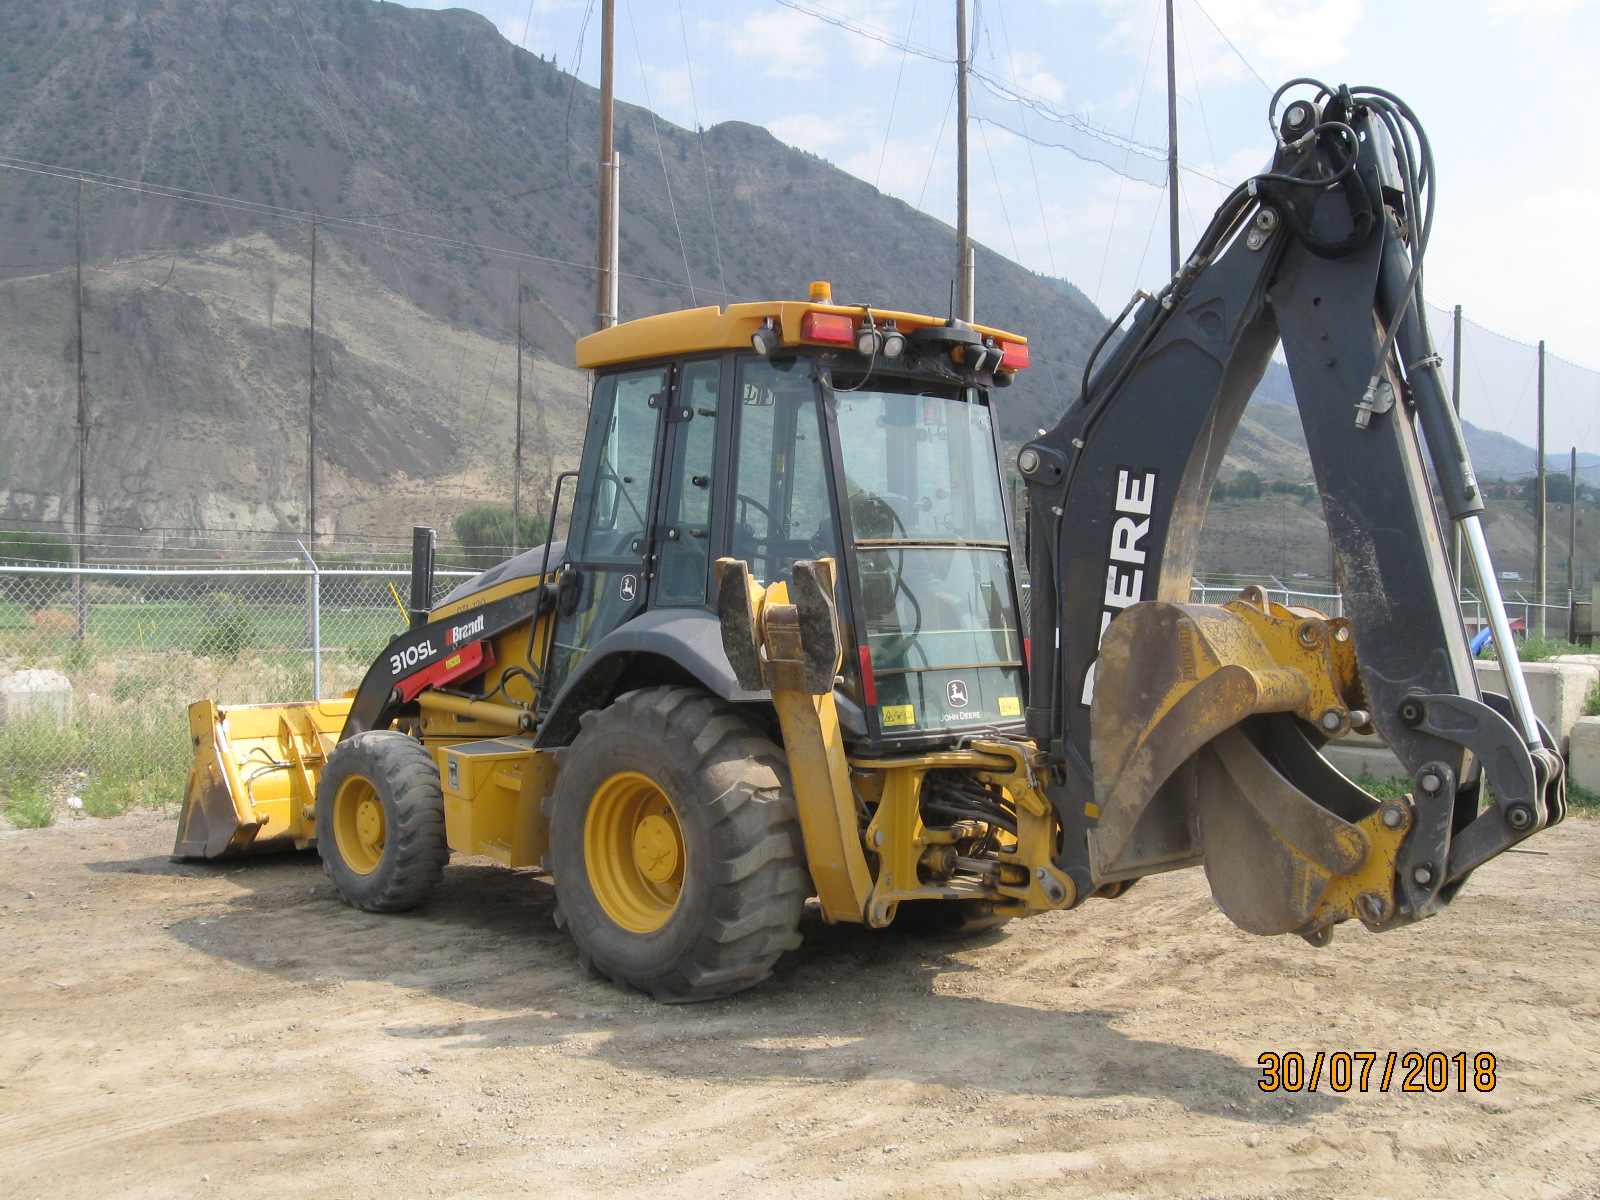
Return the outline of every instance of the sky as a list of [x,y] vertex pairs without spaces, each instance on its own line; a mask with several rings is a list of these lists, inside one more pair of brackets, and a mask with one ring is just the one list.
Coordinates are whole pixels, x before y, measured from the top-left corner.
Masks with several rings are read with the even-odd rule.
[[[1429,301],[1445,309],[1460,304],[1467,319],[1580,365],[1600,368],[1600,134],[1588,104],[1600,43],[1600,0],[1175,0],[1182,244],[1188,247],[1227,191],[1267,163],[1273,145],[1265,111],[1273,87],[1297,76],[1386,87],[1410,103],[1432,139],[1438,178],[1437,214],[1426,266]],[[971,195],[973,235],[1031,269],[1069,279],[1111,314],[1138,288],[1158,289],[1168,276],[1163,0],[969,0],[974,47]],[[948,222],[955,216],[954,4],[944,0],[617,0],[617,94],[690,128],[732,120],[751,122]],[[472,8],[493,20],[506,37],[592,82],[598,81],[598,4],[593,0],[431,0],[418,6]],[[1531,355],[1495,342],[1506,363],[1483,371],[1469,416],[1531,442]],[[1552,445],[1600,452],[1600,378],[1568,371]]]

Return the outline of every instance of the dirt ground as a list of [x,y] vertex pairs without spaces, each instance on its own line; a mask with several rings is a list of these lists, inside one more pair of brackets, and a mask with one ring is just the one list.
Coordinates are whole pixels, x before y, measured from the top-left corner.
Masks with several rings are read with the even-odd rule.
[[[553,927],[547,880],[458,857],[427,909],[404,917],[362,915],[335,900],[313,858],[170,864],[173,816],[147,813],[0,834],[0,1192],[4,1197],[406,1197],[437,1196],[866,1197],[1589,1197],[1600,1195],[1600,820],[1573,820],[1482,869],[1448,913],[1417,928],[1378,937],[1345,927],[1327,949],[1239,933],[1214,911],[1199,871],[1146,879],[1125,898],[1017,924],[985,941],[954,944],[807,922],[807,940],[762,987],[720,1004],[665,1008],[583,976],[568,940]],[[1256,1059],[1264,1050],[1495,1053],[1495,1089],[1402,1094],[1397,1070],[1388,1093],[1352,1090],[1263,1094]]]

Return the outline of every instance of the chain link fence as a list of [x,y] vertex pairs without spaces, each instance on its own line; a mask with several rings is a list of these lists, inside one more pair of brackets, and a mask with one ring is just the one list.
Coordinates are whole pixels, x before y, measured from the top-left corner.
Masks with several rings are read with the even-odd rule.
[[[355,687],[384,644],[407,625],[404,603],[410,576],[402,571],[307,567],[149,569],[93,567],[0,566],[0,805],[14,822],[42,821],[63,804],[97,815],[111,815],[133,805],[180,801],[191,754],[186,707],[199,698],[226,704],[278,703],[338,694]],[[1294,588],[1273,577],[1196,580],[1190,598],[1197,603],[1225,603],[1251,582],[1265,587],[1272,601],[1343,615],[1342,598],[1325,584]],[[1551,636],[1565,636],[1567,607],[1535,604],[1515,592],[1507,597],[1511,618],[1537,637],[1541,610]],[[474,571],[441,571],[436,574],[435,600]],[[1462,596],[1468,628],[1482,627],[1482,604],[1471,593]]]
[[[0,567],[0,801],[14,821],[63,803],[96,815],[110,815],[136,803],[165,803],[180,800],[191,756],[186,707],[199,698],[226,704],[273,703],[339,694],[355,686],[382,647],[408,624],[403,604],[410,577],[401,571],[306,568],[145,570],[101,568]],[[441,595],[473,572],[439,572],[435,595]]]
[[[1298,587],[1272,576],[1211,576],[1195,579],[1191,585],[1190,602],[1205,604],[1225,604],[1246,587],[1252,585],[1261,586],[1271,601],[1291,607],[1308,607],[1334,617],[1345,616],[1343,598],[1325,581],[1310,581]],[[1502,597],[1513,631],[1534,638],[1566,639],[1571,629],[1573,601],[1587,599],[1584,594],[1563,588],[1549,591],[1547,602],[1541,603],[1514,588],[1505,590]],[[1470,632],[1476,633],[1487,627],[1486,604],[1475,591],[1464,589],[1458,598],[1464,623]]]

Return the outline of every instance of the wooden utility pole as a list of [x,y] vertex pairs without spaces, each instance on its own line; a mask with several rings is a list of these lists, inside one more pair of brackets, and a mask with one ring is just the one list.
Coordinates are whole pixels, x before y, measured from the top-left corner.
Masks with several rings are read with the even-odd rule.
[[[83,179],[79,176],[76,187],[75,220],[75,280],[77,420],[77,486],[73,562],[76,567],[83,568],[86,556],[86,480],[88,428],[84,328],[83,241],[82,203]],[[74,637],[81,641],[86,635],[86,593],[81,570],[73,576],[73,595],[75,620]]]
[[317,221],[314,216],[311,223],[308,346],[308,445],[307,468],[308,500],[307,513],[307,542],[314,545],[316,540],[317,522],[316,491],[317,432],[316,355],[316,309]]
[[957,69],[957,270],[958,316],[970,324],[975,318],[975,273],[968,224],[969,161],[968,138],[968,40],[966,0],[957,0],[956,11]]
[[1545,636],[1546,629],[1544,605],[1547,599],[1547,505],[1545,341],[1538,342],[1537,399],[1536,527],[1537,533],[1536,590],[1540,607],[1539,636]]
[[512,495],[513,523],[511,538],[512,555],[520,552],[521,484],[522,477],[523,427],[523,285],[520,271],[517,277],[516,385],[515,426],[514,437]]
[[597,282],[596,287],[596,329],[605,329],[617,324],[616,300],[617,240],[617,166],[614,143],[614,44],[615,0],[602,0],[600,110],[598,188]]
[[1177,144],[1177,114],[1175,80],[1175,37],[1173,0],[1165,0],[1166,28],[1167,111],[1168,125],[1168,181],[1170,260],[1172,275],[1176,275],[1180,265],[1179,226],[1179,186]]

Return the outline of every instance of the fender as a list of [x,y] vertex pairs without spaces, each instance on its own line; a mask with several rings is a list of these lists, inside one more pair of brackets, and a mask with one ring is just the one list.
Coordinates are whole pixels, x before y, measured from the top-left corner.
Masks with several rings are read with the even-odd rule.
[[723,648],[721,625],[714,612],[700,608],[665,608],[646,611],[603,637],[583,659],[554,699],[536,734],[535,745],[541,749],[567,745],[576,734],[581,713],[604,706],[624,689],[660,682],[695,682],[726,701],[737,703],[772,702],[769,691],[751,691],[740,686]]

